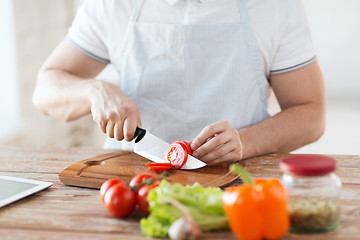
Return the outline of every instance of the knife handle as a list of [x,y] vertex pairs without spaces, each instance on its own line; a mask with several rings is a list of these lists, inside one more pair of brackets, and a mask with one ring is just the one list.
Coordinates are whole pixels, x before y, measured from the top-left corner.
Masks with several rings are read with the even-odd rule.
[[135,143],[137,143],[145,136],[146,132],[146,130],[141,128],[137,127],[134,134]]

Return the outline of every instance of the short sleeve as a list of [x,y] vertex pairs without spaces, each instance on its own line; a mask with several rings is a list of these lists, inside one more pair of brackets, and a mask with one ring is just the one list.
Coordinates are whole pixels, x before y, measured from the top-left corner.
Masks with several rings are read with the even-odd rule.
[[105,63],[109,63],[109,53],[108,49],[107,40],[109,33],[111,14],[111,1],[107,0],[86,0],[78,9],[75,17],[69,30],[66,38],[70,42],[78,49],[89,56],[97,60]]
[[291,71],[307,65],[316,60],[315,52],[311,36],[310,27],[309,29],[306,13],[303,4],[300,0],[278,0],[278,7],[277,30],[276,34],[278,44],[277,49],[270,67],[270,74],[276,74]]

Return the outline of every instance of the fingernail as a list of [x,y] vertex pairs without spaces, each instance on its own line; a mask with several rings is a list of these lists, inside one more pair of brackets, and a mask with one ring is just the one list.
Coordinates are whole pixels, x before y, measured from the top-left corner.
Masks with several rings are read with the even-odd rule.
[[200,157],[199,156],[198,152],[193,152],[193,154],[192,155],[196,158]]
[[196,145],[193,143],[190,144],[192,150],[196,149]]

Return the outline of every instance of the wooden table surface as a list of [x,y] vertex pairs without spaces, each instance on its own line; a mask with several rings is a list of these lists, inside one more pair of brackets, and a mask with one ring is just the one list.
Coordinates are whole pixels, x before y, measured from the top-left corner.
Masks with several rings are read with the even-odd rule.
[[[144,215],[137,209],[128,219],[118,219],[111,216],[107,211],[100,199],[98,190],[66,186],[59,181],[58,174],[67,167],[79,161],[102,154],[112,152],[111,150],[83,148],[73,148],[69,149],[53,148],[49,149],[23,148],[0,146],[0,174],[5,175],[53,182],[53,187],[0,209],[0,239],[147,239],[140,230],[139,221]],[[342,207],[341,212],[341,224],[335,231],[319,234],[298,234],[290,233],[283,237],[284,240],[303,239],[329,240],[334,239],[360,239],[360,156],[343,156],[333,156],[338,162],[338,168],[337,173],[343,183],[342,187],[341,198]],[[278,167],[279,160],[288,155],[273,155],[250,159],[244,161],[246,167],[254,177],[280,177],[281,173]],[[222,232],[206,233],[202,239],[237,239],[229,230]]]

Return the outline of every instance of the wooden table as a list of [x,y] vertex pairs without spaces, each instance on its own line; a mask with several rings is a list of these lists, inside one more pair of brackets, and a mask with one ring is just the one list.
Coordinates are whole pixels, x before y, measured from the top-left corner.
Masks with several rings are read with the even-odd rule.
[[[138,209],[128,219],[116,219],[109,214],[99,198],[98,190],[65,186],[58,180],[58,174],[68,166],[82,160],[102,154],[111,152],[111,150],[78,148],[68,149],[45,149],[6,147],[0,145],[0,174],[53,182],[53,187],[0,209],[0,239],[148,239],[141,232],[139,226],[139,219],[144,216]],[[337,174],[342,179],[342,197],[341,224],[335,231],[321,234],[296,234],[290,233],[282,238],[287,240],[296,239],[360,239],[360,156],[333,156],[338,162]],[[287,155],[273,155],[245,160],[246,167],[254,177],[280,177],[281,173],[278,167],[279,160]],[[203,239],[237,239],[230,231],[206,233]]]

